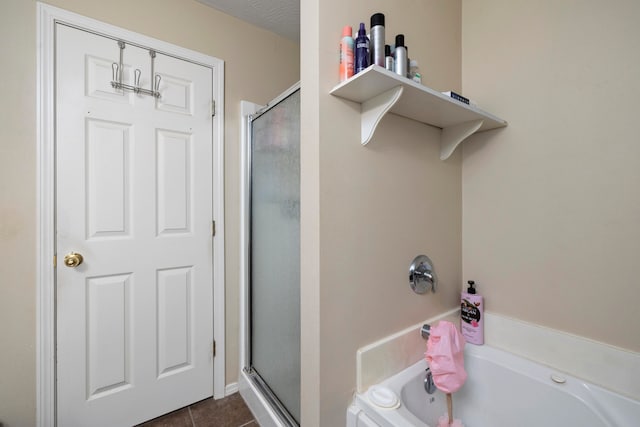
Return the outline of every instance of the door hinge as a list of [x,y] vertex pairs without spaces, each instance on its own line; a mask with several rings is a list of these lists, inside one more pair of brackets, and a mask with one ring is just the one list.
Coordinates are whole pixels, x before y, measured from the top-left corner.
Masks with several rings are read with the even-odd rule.
[[211,116],[214,117],[215,117],[216,111],[216,107],[215,100],[212,100],[211,105]]
[[216,226],[215,221],[212,221],[212,236],[215,236],[216,232]]
[[54,255],[53,258],[53,268],[57,268],[57,255]]
[[216,355],[216,342],[214,339],[213,344],[213,357],[217,356]]

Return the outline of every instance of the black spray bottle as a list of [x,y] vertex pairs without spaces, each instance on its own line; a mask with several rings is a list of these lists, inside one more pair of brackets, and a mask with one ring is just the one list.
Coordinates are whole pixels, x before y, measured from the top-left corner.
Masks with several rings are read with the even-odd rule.
[[355,75],[369,66],[369,40],[366,35],[365,24],[361,22],[355,42]]

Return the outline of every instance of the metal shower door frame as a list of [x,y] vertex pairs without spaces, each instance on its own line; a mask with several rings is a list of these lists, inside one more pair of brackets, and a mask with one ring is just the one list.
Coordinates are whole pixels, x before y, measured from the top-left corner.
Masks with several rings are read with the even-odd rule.
[[245,284],[246,288],[243,303],[245,308],[244,313],[244,351],[242,363],[242,369],[260,392],[284,425],[294,427],[299,426],[298,422],[293,418],[266,383],[252,367],[252,350],[251,339],[252,335],[251,308],[251,272],[252,258],[251,249],[253,208],[251,199],[253,178],[252,173],[253,167],[252,148],[253,144],[252,125],[254,121],[266,113],[300,89],[300,82],[297,82],[266,105],[247,117],[245,125],[246,139],[245,143],[246,169],[245,175],[246,185],[246,193],[244,202],[246,206],[245,224],[245,242],[246,246],[245,253],[246,264],[244,268]]

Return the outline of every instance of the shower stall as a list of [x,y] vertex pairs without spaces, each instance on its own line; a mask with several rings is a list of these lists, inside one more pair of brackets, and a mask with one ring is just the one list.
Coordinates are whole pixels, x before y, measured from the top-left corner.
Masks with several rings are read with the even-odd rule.
[[300,87],[296,84],[264,107],[243,103],[243,114],[248,113],[243,131],[243,224],[242,231],[243,237],[241,306],[241,369],[239,390],[262,426],[298,426],[300,421]]

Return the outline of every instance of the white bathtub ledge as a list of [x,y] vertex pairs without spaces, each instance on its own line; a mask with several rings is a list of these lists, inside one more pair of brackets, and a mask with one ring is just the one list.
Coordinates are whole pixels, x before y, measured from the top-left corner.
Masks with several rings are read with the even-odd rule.
[[586,338],[485,311],[485,343],[582,379],[635,400],[640,400],[640,354]]
[[[485,344],[501,349],[587,381],[635,400],[640,400],[640,354],[582,337],[489,312],[485,312]],[[363,393],[372,385],[379,383],[412,365],[424,357],[426,345],[419,332],[423,323],[434,324],[441,320],[447,320],[459,325],[459,309],[457,308],[428,319],[359,349],[357,353],[357,393]]]
[[[567,380],[563,385],[556,384],[549,378],[555,370],[489,345],[479,346],[470,345],[465,347],[465,364],[470,374],[466,384],[455,396],[454,400],[458,416],[464,420],[474,420],[474,426],[482,427],[511,426],[534,427],[551,426],[636,427],[640,418],[640,401],[634,401],[568,374],[561,374]],[[434,426],[438,417],[446,411],[446,396],[438,390],[427,399],[423,387],[424,371],[427,362],[422,360],[397,374],[385,380],[380,384],[402,398],[402,404],[398,409],[392,411],[381,409],[371,403],[366,394],[357,394],[354,401],[355,409],[350,413],[358,416],[357,420],[373,420],[376,427],[420,427]],[[347,422],[348,427],[371,427],[371,424],[353,423],[353,415]]]

